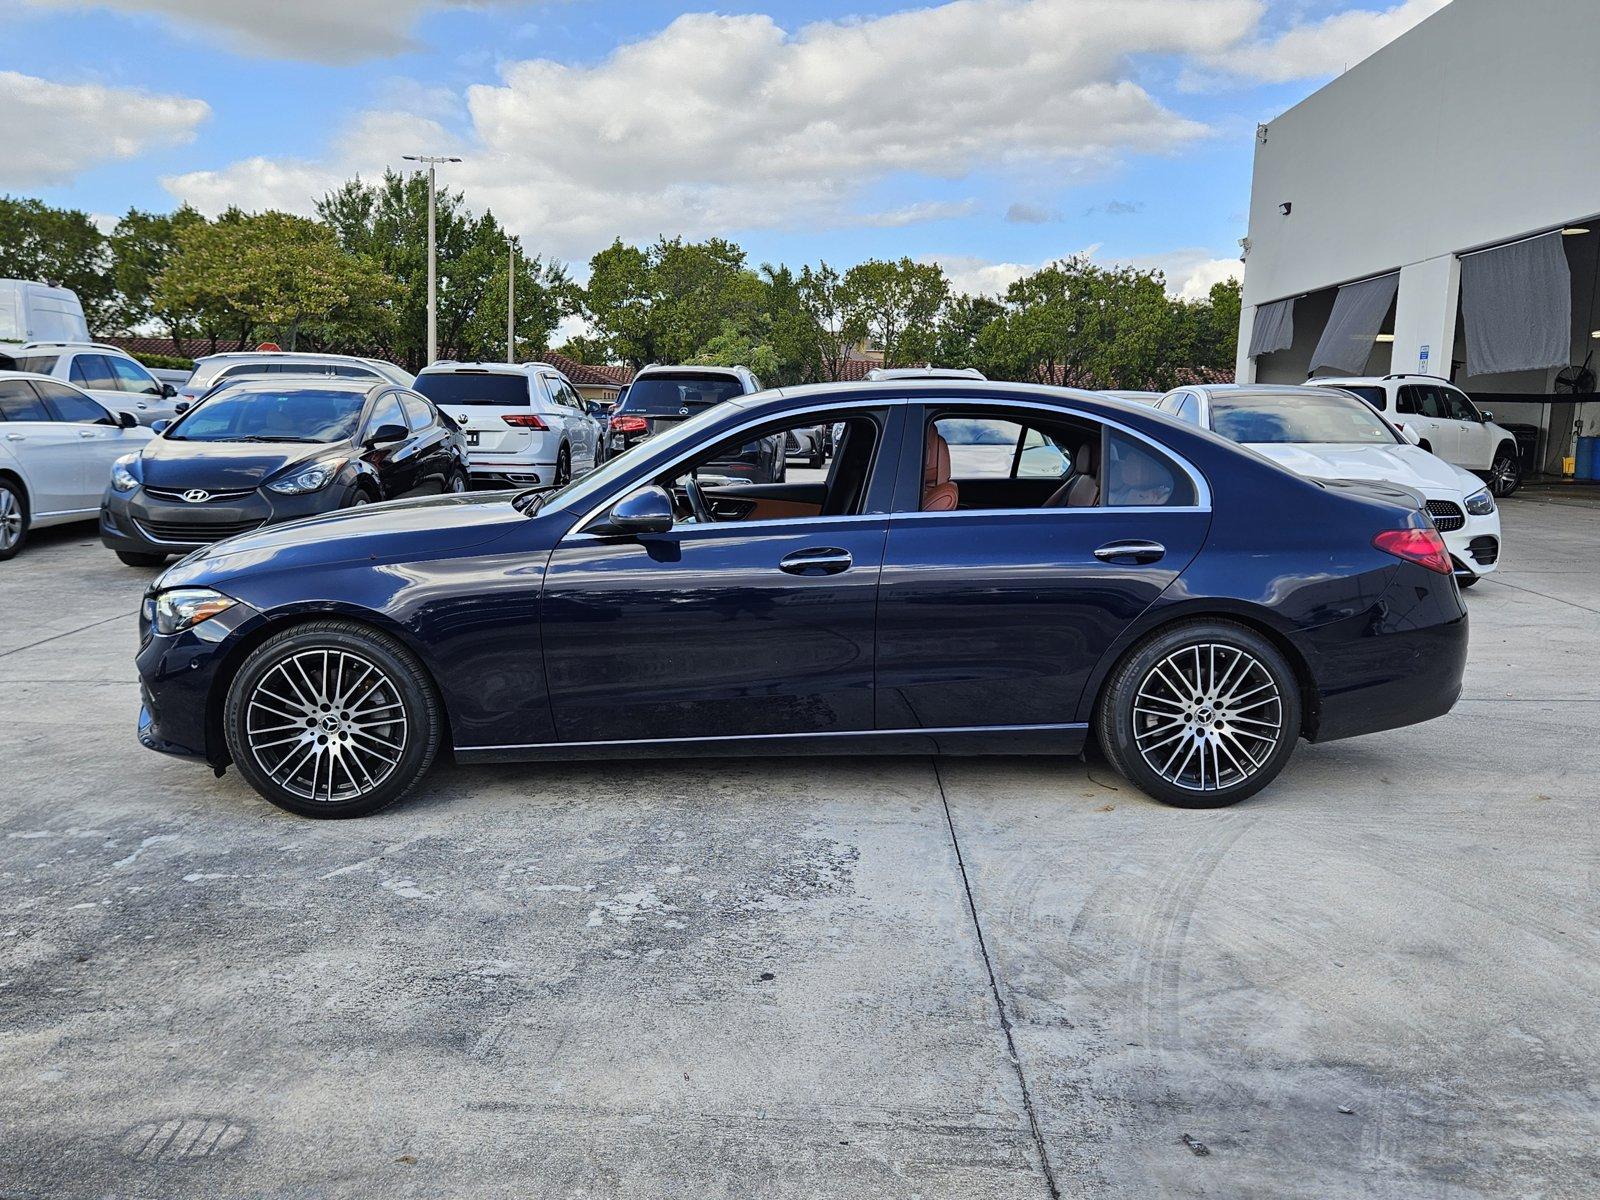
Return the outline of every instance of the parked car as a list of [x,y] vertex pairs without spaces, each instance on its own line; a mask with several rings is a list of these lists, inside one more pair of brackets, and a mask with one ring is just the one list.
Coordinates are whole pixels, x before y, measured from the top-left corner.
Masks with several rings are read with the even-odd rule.
[[80,300],[73,290],[35,281],[0,278],[0,343],[23,343],[46,340],[85,343],[91,339]]
[[0,370],[0,562],[15,556],[22,548],[31,529],[89,519],[95,515],[115,461],[153,436],[128,413],[113,413],[80,389],[44,376]]
[[0,367],[52,377],[80,388],[109,410],[132,412],[140,424],[148,426],[176,415],[175,388],[156,379],[141,363],[116,346],[90,342],[54,342],[36,341],[0,349]]
[[818,426],[806,428],[796,428],[787,432],[785,440],[785,459],[803,459],[806,468],[819,469],[824,466],[829,451],[830,431],[827,427]]
[[[149,589],[141,616],[139,740],[148,748],[235,767],[269,801],[305,816],[369,814],[412,790],[444,748],[460,763],[684,754],[861,753],[1077,753],[1093,735],[1116,768],[1153,797],[1187,807],[1223,806],[1255,793],[1283,769],[1300,737],[1323,742],[1425,720],[1449,711],[1461,691],[1469,625],[1443,540],[1415,505],[1316,484],[1209,433],[1156,413],[1061,388],[932,382],[790,388],[751,400],[711,405],[562,490],[421,500],[341,513],[220,542],[168,569]],[[702,469],[753,441],[835,421],[846,427],[827,480],[709,483]],[[1056,474],[1021,474],[1015,458],[956,475],[942,429],[966,420],[1011,428],[1016,446],[1051,445]]]
[[1212,385],[1182,388],[1168,394],[1155,407],[1243,444],[1302,476],[1325,481],[1380,480],[1405,487],[1420,497],[1449,550],[1457,580],[1465,588],[1498,569],[1501,551],[1500,517],[1491,493],[1476,476],[1439,458],[1416,445],[1386,417],[1350,393],[1322,387]]
[[217,389],[139,450],[116,461],[101,506],[101,539],[128,566],[155,566],[166,559],[260,527],[401,497],[466,491],[466,440],[451,420],[416,392],[387,382],[371,383],[357,379],[267,379],[244,379]]
[[1135,390],[1103,390],[1099,394],[1110,398],[1149,405],[1153,405],[1162,398],[1163,393],[1158,392]]
[[1522,460],[1514,433],[1494,422],[1492,413],[1478,409],[1466,394],[1444,379],[1424,375],[1394,374],[1381,377],[1319,378],[1307,381],[1311,386],[1336,388],[1358,396],[1401,428],[1415,430],[1423,449],[1474,473],[1489,484],[1495,496],[1504,498],[1515,492],[1522,481]]
[[565,375],[550,364],[465,363],[443,362],[430,365],[417,378],[416,389],[447,411],[466,434],[473,484],[501,487],[558,487],[593,469],[602,458],[602,429]]
[[186,382],[179,387],[176,397],[180,405],[190,405],[222,383],[243,377],[268,375],[323,376],[359,380],[371,383],[387,382],[404,387],[412,387],[415,378],[397,365],[381,360],[348,355],[257,350],[218,353],[198,358]]
[[[709,408],[762,390],[760,381],[745,367],[683,366],[651,365],[639,370],[611,416],[608,448],[611,456],[621,453]],[[724,460],[707,466],[708,471],[755,482],[781,482],[786,478],[787,438],[767,437],[731,450]]]
[[986,381],[986,376],[975,368],[936,367],[930,364],[919,367],[889,368],[874,368],[866,373],[865,379],[870,382],[888,382],[912,380],[963,380]]

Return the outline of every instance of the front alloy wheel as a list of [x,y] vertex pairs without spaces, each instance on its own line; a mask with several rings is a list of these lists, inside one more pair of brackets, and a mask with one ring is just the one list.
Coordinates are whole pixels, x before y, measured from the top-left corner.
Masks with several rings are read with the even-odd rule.
[[1521,467],[1519,458],[1503,452],[1495,458],[1489,473],[1489,481],[1492,492],[1498,498],[1508,497],[1519,488],[1521,480]]
[[1097,717],[1101,747],[1118,770],[1153,797],[1173,805],[1198,808],[1227,806],[1260,790],[1282,770],[1299,735],[1300,705],[1297,680],[1278,650],[1254,631],[1226,622],[1202,622],[1159,634],[1132,652],[1114,672],[1104,692]]
[[335,621],[297,627],[269,639],[251,655],[229,689],[225,721],[230,754],[243,775],[267,800],[290,811],[313,817],[350,817],[372,813],[401,797],[421,779],[437,750],[442,723],[429,679],[408,652],[383,634],[352,623]]

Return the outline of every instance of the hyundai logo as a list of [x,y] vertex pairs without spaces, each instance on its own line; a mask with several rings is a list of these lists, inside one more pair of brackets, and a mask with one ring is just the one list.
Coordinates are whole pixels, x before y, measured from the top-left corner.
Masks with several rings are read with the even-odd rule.
[[207,501],[211,498],[211,494],[207,491],[202,489],[191,489],[183,493],[183,499],[189,503],[202,503]]

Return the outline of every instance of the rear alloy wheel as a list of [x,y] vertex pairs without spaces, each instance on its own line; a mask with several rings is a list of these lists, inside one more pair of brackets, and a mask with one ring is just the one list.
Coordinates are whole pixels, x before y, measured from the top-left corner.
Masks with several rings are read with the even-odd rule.
[[468,479],[465,471],[458,468],[452,472],[446,486],[446,493],[451,494],[462,494],[468,490]]
[[1518,458],[1502,449],[1495,458],[1489,473],[1489,482],[1493,495],[1498,498],[1509,497],[1519,488],[1521,481],[1521,465]]
[[0,480],[0,561],[8,560],[16,555],[23,547],[29,530],[29,521],[26,500],[17,485],[9,480]]
[[566,485],[571,480],[571,468],[570,451],[566,445],[562,445],[559,451],[554,473],[553,487],[559,488]]
[[332,621],[300,626],[270,638],[252,653],[229,688],[224,719],[229,752],[245,779],[269,802],[300,815],[318,818],[356,817],[373,813],[400,798],[420,781],[436,755],[444,723],[429,679],[410,653],[387,636],[355,623]]
[[1300,732],[1301,706],[1298,683],[1292,669],[1273,645],[1254,631],[1230,622],[1202,620],[1159,633],[1131,651],[1107,681],[1096,715],[1096,731],[1104,753],[1118,771],[1155,799],[1182,808],[1224,807],[1254,794],[1273,780],[1291,756]]

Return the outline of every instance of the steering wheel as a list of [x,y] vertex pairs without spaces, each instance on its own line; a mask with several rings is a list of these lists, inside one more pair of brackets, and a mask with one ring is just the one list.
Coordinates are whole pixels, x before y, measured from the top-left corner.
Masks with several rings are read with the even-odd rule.
[[695,476],[691,474],[684,479],[684,489],[697,523],[706,524],[714,523],[716,519],[713,514],[703,489]]

